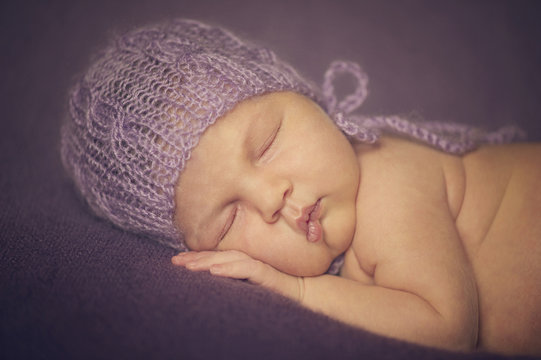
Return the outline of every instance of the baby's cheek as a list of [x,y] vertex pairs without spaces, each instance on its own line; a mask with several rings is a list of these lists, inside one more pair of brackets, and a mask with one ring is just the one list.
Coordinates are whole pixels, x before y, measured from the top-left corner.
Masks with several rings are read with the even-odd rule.
[[336,256],[348,249],[351,245],[355,234],[356,224],[356,213],[355,202],[353,201],[332,208],[327,214],[322,221],[322,225],[324,233],[324,241],[330,248],[334,256]]
[[253,257],[253,253],[258,250],[260,246],[259,241],[263,233],[266,234],[262,229],[264,222],[258,220],[253,211],[240,207],[237,213],[236,225],[237,231],[235,231],[235,237],[234,241],[236,250],[242,251]]
[[[279,221],[272,224],[268,224],[255,215],[254,217],[248,217],[241,235],[239,242],[240,250],[254,258],[274,266],[279,258],[285,256],[288,248],[287,243],[284,239],[288,237],[287,231]],[[289,235],[289,241],[292,241],[290,233]]]
[[246,214],[243,220],[242,226],[239,232],[239,246],[241,246],[245,252],[256,253],[263,250],[267,242],[271,240],[274,232],[274,225],[265,223],[260,217],[254,214]]

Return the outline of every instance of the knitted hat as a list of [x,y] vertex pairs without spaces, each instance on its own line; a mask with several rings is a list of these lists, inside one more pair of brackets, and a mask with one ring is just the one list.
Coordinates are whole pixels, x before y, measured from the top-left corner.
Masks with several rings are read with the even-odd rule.
[[72,89],[69,101],[69,119],[62,128],[61,152],[64,164],[85,199],[96,214],[111,221],[122,228],[150,235],[159,241],[178,249],[183,249],[182,236],[173,224],[174,210],[174,188],[178,178],[199,138],[206,128],[244,99],[270,92],[292,90],[316,99],[315,87],[301,77],[288,65],[277,58],[272,51],[242,41],[223,29],[188,20],[177,20],[138,29],[119,37],[102,51],[83,77]]
[[[224,29],[189,20],[176,20],[134,30],[117,38],[104,49],[70,93],[68,121],[62,127],[61,152],[63,163],[81,193],[95,213],[124,229],[146,234],[163,243],[180,250],[185,250],[182,235],[174,223],[174,189],[180,174],[203,132],[238,103],[251,97],[277,91],[294,91],[309,97],[321,105],[347,135],[364,142],[374,143],[382,131],[398,132],[428,143],[446,151],[460,153],[469,150],[481,141],[491,141],[490,136],[471,127],[437,123],[416,124],[398,117],[363,117],[349,114],[360,106],[366,97],[367,78],[356,63],[334,62],[326,73],[322,91],[301,77],[292,67],[280,60],[268,49],[243,41]],[[334,95],[333,80],[339,73],[350,73],[359,81],[356,91],[339,102]],[[498,142],[510,134],[505,132],[492,135],[492,142]]]

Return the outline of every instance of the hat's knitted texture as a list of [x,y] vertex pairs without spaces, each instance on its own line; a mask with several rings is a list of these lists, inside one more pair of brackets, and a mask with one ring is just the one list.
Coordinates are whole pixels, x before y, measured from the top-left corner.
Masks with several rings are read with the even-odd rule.
[[98,215],[125,229],[147,234],[177,249],[182,249],[184,245],[173,223],[174,211],[174,187],[191,151],[206,128],[244,99],[270,92],[291,90],[316,98],[313,87],[299,76],[290,66],[281,61],[269,50],[244,42],[225,30],[193,21],[178,20],[135,30],[119,37],[104,50],[71,92],[69,105],[70,119],[62,129],[62,157],[65,165],[83,196]]
[[[447,152],[463,153],[483,142],[506,142],[518,133],[513,129],[503,129],[494,133],[486,133],[472,127],[446,123],[417,123],[395,116],[367,117],[349,114],[362,104],[367,95],[367,78],[357,64],[339,61],[332,63],[325,75],[322,91],[301,77],[288,65],[280,60],[270,50],[241,40],[223,29],[188,20],[177,20],[138,29],[119,37],[102,51],[83,77],[76,84],[70,94],[69,119],[62,128],[61,154],[64,164],[81,193],[95,213],[124,229],[146,234],[163,243],[180,250],[186,249],[181,234],[174,224],[174,188],[181,172],[203,132],[220,117],[244,99],[271,92],[290,90],[303,94],[320,104],[347,135],[360,141],[372,143],[385,131],[398,133],[425,142]],[[356,77],[358,84],[356,91],[338,103],[333,86],[334,78],[341,73],[349,73]]]

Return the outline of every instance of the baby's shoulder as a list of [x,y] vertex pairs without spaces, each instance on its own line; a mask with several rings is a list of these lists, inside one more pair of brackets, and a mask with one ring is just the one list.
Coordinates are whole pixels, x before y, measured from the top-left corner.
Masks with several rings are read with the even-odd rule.
[[[358,255],[368,261],[361,261],[365,271],[370,274],[377,259],[382,257],[382,243],[391,241],[381,241],[383,233],[385,239],[401,239],[405,236],[409,238],[403,242],[411,241],[421,234],[434,227],[438,222],[435,213],[447,225],[451,224],[458,213],[464,196],[464,171],[460,157],[452,156],[414,142],[397,138],[384,137],[374,146],[361,145],[356,148],[360,169],[360,180],[357,198],[357,228],[353,244]],[[397,247],[393,245],[386,247],[391,250]],[[404,232],[404,225],[407,224],[408,231]],[[406,232],[412,232],[410,237]]]
[[396,189],[395,194],[399,191],[402,197],[421,192],[424,198],[440,199],[443,206],[448,206],[454,218],[458,215],[463,200],[466,183],[466,173],[462,157],[448,154],[425,145],[409,140],[396,137],[385,136],[381,138],[377,145],[354,145],[361,170],[361,176],[366,188],[374,189],[385,186],[387,189],[386,194],[390,194],[389,189]]
[[354,146],[361,169],[363,168],[379,176],[382,173],[388,174],[391,173],[403,176],[397,178],[388,180],[400,182],[408,179],[417,180],[421,179],[434,180],[430,175],[438,176],[447,175],[447,172],[453,172],[462,176],[463,166],[461,157],[450,155],[425,145],[409,140],[397,137],[385,136],[380,139],[377,144],[373,145],[355,144]]
[[409,160],[408,163],[423,162],[429,161],[438,162],[444,157],[449,155],[425,145],[411,140],[393,136],[382,136],[376,144],[362,144],[358,143],[353,145],[358,157],[362,157],[368,159],[376,159],[379,161],[385,161],[385,163],[402,163],[405,159]]
[[511,143],[513,144],[493,145],[484,146],[473,152],[466,155],[464,158],[466,165],[471,168],[482,168],[484,172],[486,168],[495,169],[501,172],[508,172],[515,171],[522,168],[532,171],[541,167],[541,162],[538,161],[541,156],[541,143]]

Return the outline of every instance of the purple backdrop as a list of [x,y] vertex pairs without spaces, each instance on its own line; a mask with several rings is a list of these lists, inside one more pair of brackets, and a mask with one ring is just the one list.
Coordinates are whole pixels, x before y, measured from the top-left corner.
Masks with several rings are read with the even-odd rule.
[[[264,2],[246,0],[184,1],[180,0],[124,1],[99,0],[84,2],[61,0],[2,3],[0,10],[2,50],[1,60],[0,181],[0,358],[259,358],[456,358],[456,355],[375,336],[302,309],[288,300],[243,282],[213,278],[207,274],[194,274],[170,265],[171,251],[135,235],[124,233],[89,215],[63,173],[58,154],[59,125],[66,111],[66,91],[77,73],[83,71],[91,54],[112,34],[140,24],[173,16],[195,18],[224,25],[240,34],[267,44],[309,77],[320,82],[327,65],[336,58],[358,61],[369,74],[371,94],[361,111],[369,113],[416,113],[428,119],[463,121],[491,127],[511,123],[522,126],[536,142],[541,140],[541,73],[541,26],[538,19],[540,1],[403,1],[271,0]],[[464,356],[468,358],[489,357],[485,353]]]

